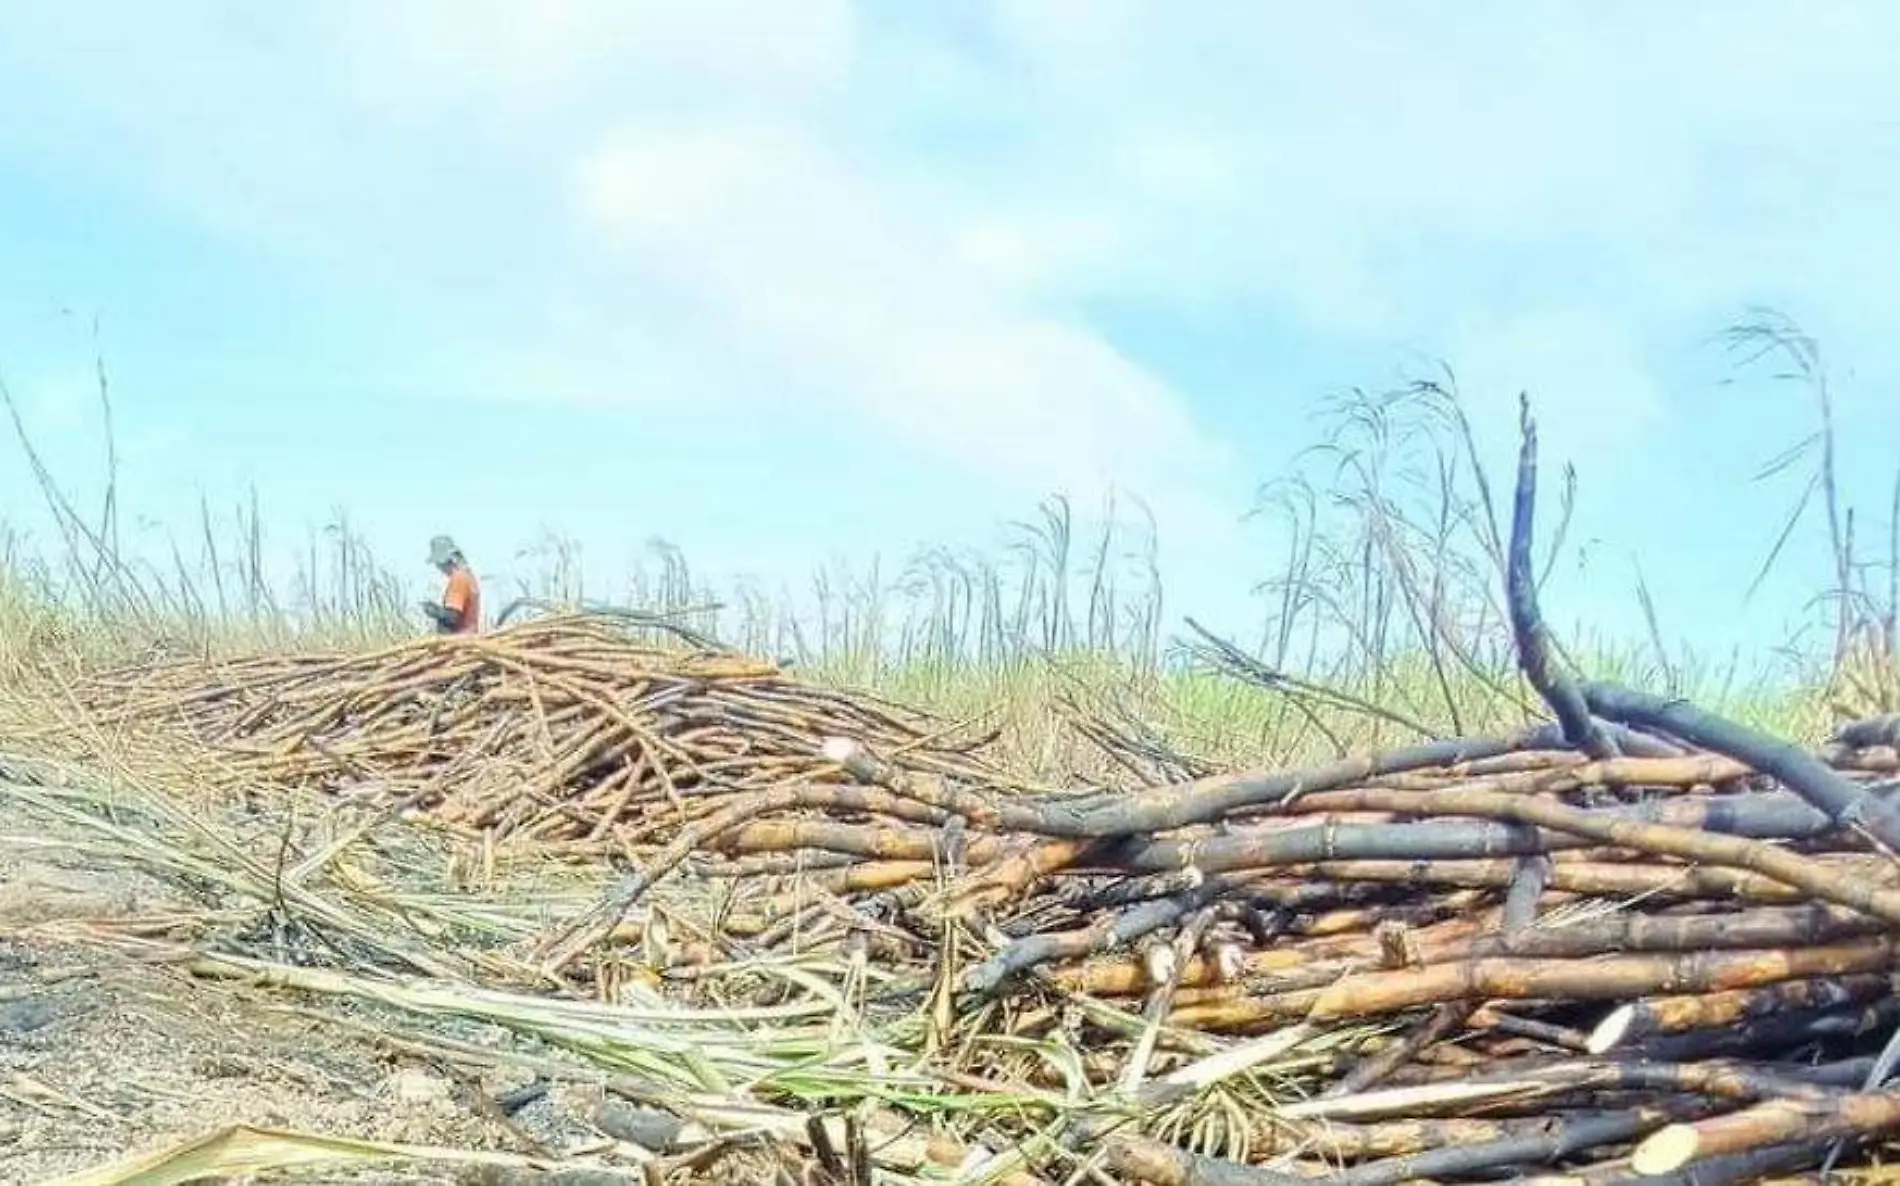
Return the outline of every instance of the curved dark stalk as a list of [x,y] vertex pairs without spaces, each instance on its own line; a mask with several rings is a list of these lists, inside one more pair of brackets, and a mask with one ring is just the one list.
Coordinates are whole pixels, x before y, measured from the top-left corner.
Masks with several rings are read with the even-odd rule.
[[1520,396],[1521,438],[1507,574],[1507,597],[1519,664],[1527,679],[1553,711],[1569,743],[1598,759],[1616,756],[1616,747],[1593,717],[1576,685],[1553,659],[1551,642],[1538,605],[1532,542],[1535,500],[1537,445],[1536,429],[1526,396]]
[[1605,683],[1585,683],[1580,692],[1589,709],[1598,715],[1633,726],[1653,728],[1741,762],[1779,781],[1825,814],[1836,826],[1856,829],[1883,846],[1889,854],[1900,853],[1900,814],[1890,802],[1868,793],[1800,747],[1697,708],[1685,701],[1669,699]]

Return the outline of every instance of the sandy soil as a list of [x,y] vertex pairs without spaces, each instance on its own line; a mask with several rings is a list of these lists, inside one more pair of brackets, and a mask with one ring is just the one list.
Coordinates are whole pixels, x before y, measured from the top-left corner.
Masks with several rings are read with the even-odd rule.
[[[0,801],[0,1183],[38,1183],[239,1123],[398,1142],[546,1154],[602,1141],[557,1089],[505,1118],[495,1099],[523,1082],[402,1057],[372,1037],[297,1010],[295,1000],[205,983],[168,966],[143,962],[85,932],[94,919],[157,918],[190,906],[175,889],[130,869],[93,867],[42,843],[59,835],[57,824]],[[422,1170],[302,1171],[297,1182],[450,1182],[471,1180],[470,1172],[440,1167]],[[457,1035],[497,1046],[508,1039],[497,1032]]]

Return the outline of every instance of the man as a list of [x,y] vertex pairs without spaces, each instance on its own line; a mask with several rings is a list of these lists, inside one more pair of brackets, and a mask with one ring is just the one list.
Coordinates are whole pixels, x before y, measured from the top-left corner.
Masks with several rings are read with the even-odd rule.
[[438,536],[431,540],[429,562],[447,576],[447,584],[440,603],[425,601],[421,603],[422,611],[436,623],[439,634],[473,634],[480,626],[480,594],[478,584],[459,549],[449,536]]

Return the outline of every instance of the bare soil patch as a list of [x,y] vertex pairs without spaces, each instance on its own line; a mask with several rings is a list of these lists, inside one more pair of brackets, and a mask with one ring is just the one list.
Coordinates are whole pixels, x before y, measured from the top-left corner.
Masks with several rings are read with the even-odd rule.
[[[558,1093],[532,1103],[513,1116],[514,1131],[493,1117],[492,1099],[519,1084],[400,1056],[365,1034],[299,1011],[289,996],[244,991],[195,979],[170,966],[141,961],[112,940],[194,907],[177,889],[132,869],[100,864],[56,846],[71,837],[60,821],[14,805],[0,805],[0,1183],[39,1183],[237,1123],[413,1144],[522,1150],[525,1136],[552,1146],[599,1135],[562,1111]],[[303,1182],[434,1182],[455,1180],[454,1172],[438,1169],[303,1172]],[[467,1039],[500,1045],[501,1033],[470,1032]]]

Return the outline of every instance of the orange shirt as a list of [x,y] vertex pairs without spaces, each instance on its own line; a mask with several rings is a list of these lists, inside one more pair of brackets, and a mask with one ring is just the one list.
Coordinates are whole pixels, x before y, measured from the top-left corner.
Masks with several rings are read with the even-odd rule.
[[442,604],[459,615],[461,620],[454,633],[475,633],[480,625],[480,590],[473,574],[467,567],[458,567],[449,576],[446,588],[442,598]]

